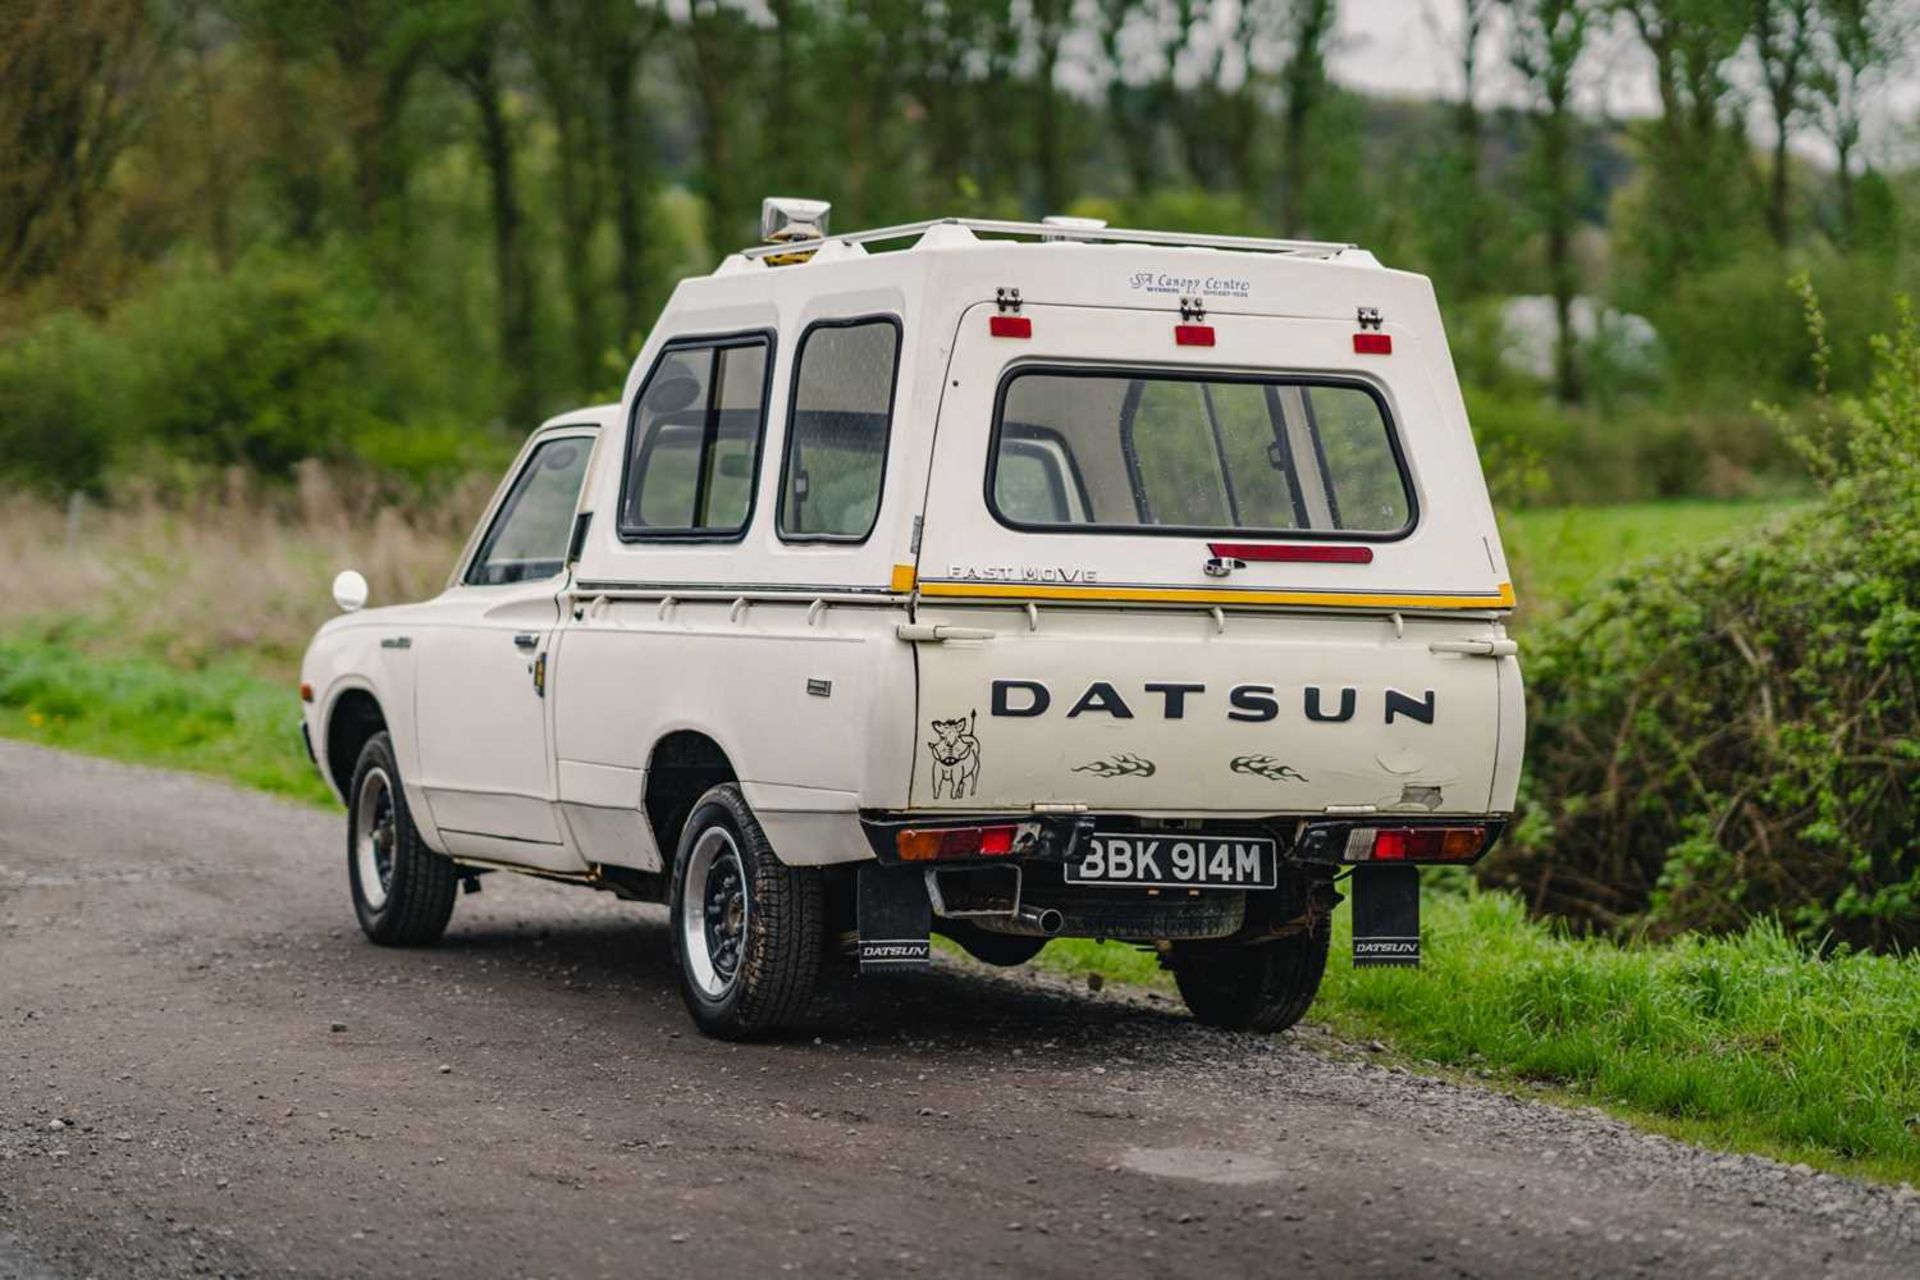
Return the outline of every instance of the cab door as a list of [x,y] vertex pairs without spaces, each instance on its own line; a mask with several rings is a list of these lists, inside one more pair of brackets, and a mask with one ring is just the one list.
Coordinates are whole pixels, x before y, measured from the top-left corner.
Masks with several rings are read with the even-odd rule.
[[561,428],[536,436],[497,502],[458,582],[429,607],[429,621],[413,633],[417,675],[415,713],[421,787],[449,853],[556,870],[584,870],[584,864],[566,844],[556,814],[547,711],[548,651],[557,623],[569,549],[583,484],[597,440],[593,429]]
[[1350,809],[1485,812],[1500,786],[1502,699],[1517,699],[1518,682],[1499,678],[1512,650],[1497,617],[1513,601],[1464,416],[1434,382],[1416,334],[1389,328],[1391,355],[1373,356],[1348,322],[1266,316],[1220,315],[1200,331],[1165,311],[1027,306],[1023,326],[993,325],[991,303],[962,316],[936,434],[918,570],[919,737],[912,806],[990,811],[1059,805],[1131,812],[1252,815]]

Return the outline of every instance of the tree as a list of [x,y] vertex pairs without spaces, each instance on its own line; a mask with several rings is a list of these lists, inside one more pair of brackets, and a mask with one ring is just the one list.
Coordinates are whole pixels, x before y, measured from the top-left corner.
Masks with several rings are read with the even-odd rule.
[[1543,229],[1548,282],[1555,313],[1554,387],[1559,400],[1572,403],[1581,397],[1581,384],[1571,306],[1579,288],[1572,241],[1577,216],[1578,180],[1575,165],[1573,95],[1575,72],[1585,51],[1595,17],[1594,0],[1505,0],[1513,24],[1509,59],[1527,83],[1536,102],[1531,117],[1533,136],[1532,199]]
[[1645,236],[1650,278],[1662,284],[1693,267],[1708,264],[1729,241],[1728,231],[1740,221],[1738,173],[1746,152],[1744,134],[1732,105],[1730,68],[1746,39],[1749,0],[1613,0],[1613,9],[1624,15],[1653,59],[1662,115],[1656,120],[1651,158],[1655,213]]
[[384,214],[404,184],[406,170],[398,124],[414,77],[426,59],[439,14],[417,8],[402,0],[348,0],[344,3],[311,6],[272,4],[275,20],[291,20],[309,28],[334,58],[346,88],[347,116],[345,123],[353,165],[355,229],[364,234],[379,230]]
[[1072,15],[1072,0],[1029,0],[1031,34],[1035,50],[1035,136],[1041,204],[1045,213],[1062,213],[1070,202],[1064,147],[1059,70],[1062,47]]
[[1150,191],[1156,178],[1155,147],[1156,135],[1155,82],[1141,80],[1129,65],[1122,42],[1128,32],[1141,29],[1147,8],[1146,0],[1098,0],[1100,49],[1106,78],[1105,99],[1107,122],[1119,139],[1133,194],[1143,195]]
[[731,245],[747,221],[746,202],[736,178],[737,164],[745,149],[736,145],[742,132],[740,107],[750,95],[741,92],[741,81],[751,81],[758,50],[751,25],[743,11],[720,0],[688,0],[685,16],[680,20],[677,43],[682,77],[691,96],[699,147],[699,187],[706,200],[710,216],[709,237],[720,246]]
[[0,287],[10,288],[60,268],[68,255],[86,240],[98,199],[117,158],[133,139],[146,105],[144,94],[157,59],[144,0],[84,0],[51,7],[26,0],[5,0],[0,6],[0,157]]
[[1791,238],[1788,150],[1793,127],[1810,106],[1810,91],[1818,69],[1815,62],[1815,0],[1751,0],[1752,39],[1774,128],[1767,208],[1768,227],[1778,247],[1786,248]]
[[1337,19],[1337,0],[1289,0],[1284,31],[1287,39],[1286,59],[1281,72],[1282,108],[1281,128],[1282,158],[1280,222],[1284,236],[1301,235],[1310,166],[1310,141],[1331,88],[1326,69],[1326,57]]
[[1420,227],[1431,261],[1431,269],[1443,291],[1462,297],[1476,297],[1488,289],[1490,242],[1496,239],[1491,225],[1499,221],[1499,208],[1486,186],[1484,121],[1479,101],[1482,69],[1481,56],[1497,0],[1459,0],[1460,32],[1455,50],[1460,79],[1460,97],[1451,114],[1453,145],[1420,163],[1428,196],[1420,213]]
[[1828,48],[1826,64],[1813,85],[1818,99],[1820,123],[1834,149],[1836,178],[1840,203],[1840,240],[1852,244],[1857,232],[1854,162],[1861,136],[1864,103],[1893,66],[1903,41],[1897,0],[1819,0]]
[[643,211],[650,185],[653,160],[639,102],[639,72],[645,53],[658,32],[660,15],[656,9],[643,9],[637,0],[604,0],[598,10],[601,20],[596,41],[607,122],[607,162],[613,194],[619,300],[620,343],[632,343],[645,329],[643,313],[647,283],[647,245]]
[[508,389],[508,412],[515,423],[526,424],[537,416],[538,396],[535,359],[531,273],[527,259],[514,132],[508,116],[501,53],[506,28],[501,10],[482,4],[462,16],[464,21],[443,31],[436,42],[446,72],[465,93],[475,111],[478,127],[477,140],[488,179],[488,204],[492,222],[498,350]]

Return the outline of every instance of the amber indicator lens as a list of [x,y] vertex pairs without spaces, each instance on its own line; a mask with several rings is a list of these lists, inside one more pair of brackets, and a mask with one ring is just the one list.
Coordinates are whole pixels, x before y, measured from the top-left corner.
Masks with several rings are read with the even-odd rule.
[[896,848],[901,861],[915,862],[974,856],[1003,856],[1012,852],[1018,827],[1014,825],[901,830],[896,837]]

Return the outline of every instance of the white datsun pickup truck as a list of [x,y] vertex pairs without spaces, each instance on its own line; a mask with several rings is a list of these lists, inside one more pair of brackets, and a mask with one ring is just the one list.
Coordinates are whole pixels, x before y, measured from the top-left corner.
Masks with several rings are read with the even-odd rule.
[[666,904],[685,1003],[706,1033],[743,1038],[796,1021],[825,977],[924,967],[934,932],[992,964],[1022,964],[1056,936],[1117,939],[1155,949],[1199,1020],[1273,1032],[1301,1018],[1321,981],[1342,880],[1354,901],[1356,963],[1418,962],[1418,866],[1478,860],[1511,814],[1523,747],[1522,679],[1502,622],[1515,600],[1431,285],[1348,245],[1113,230],[1085,219],[1026,224],[953,219],[832,236],[816,202],[769,201],[769,240],[678,286],[615,405],[558,416],[531,435],[439,597],[364,611],[365,581],[348,572],[303,665],[304,729],[320,769],[347,805],[349,884],[362,928],[380,944],[431,943],[480,872],[508,868]]

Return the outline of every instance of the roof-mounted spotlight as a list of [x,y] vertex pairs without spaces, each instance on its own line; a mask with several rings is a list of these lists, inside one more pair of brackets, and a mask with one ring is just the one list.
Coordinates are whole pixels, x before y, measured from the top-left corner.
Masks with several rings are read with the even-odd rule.
[[788,243],[793,241],[822,239],[826,236],[831,206],[829,202],[802,198],[768,197],[762,201],[761,239],[769,243]]

